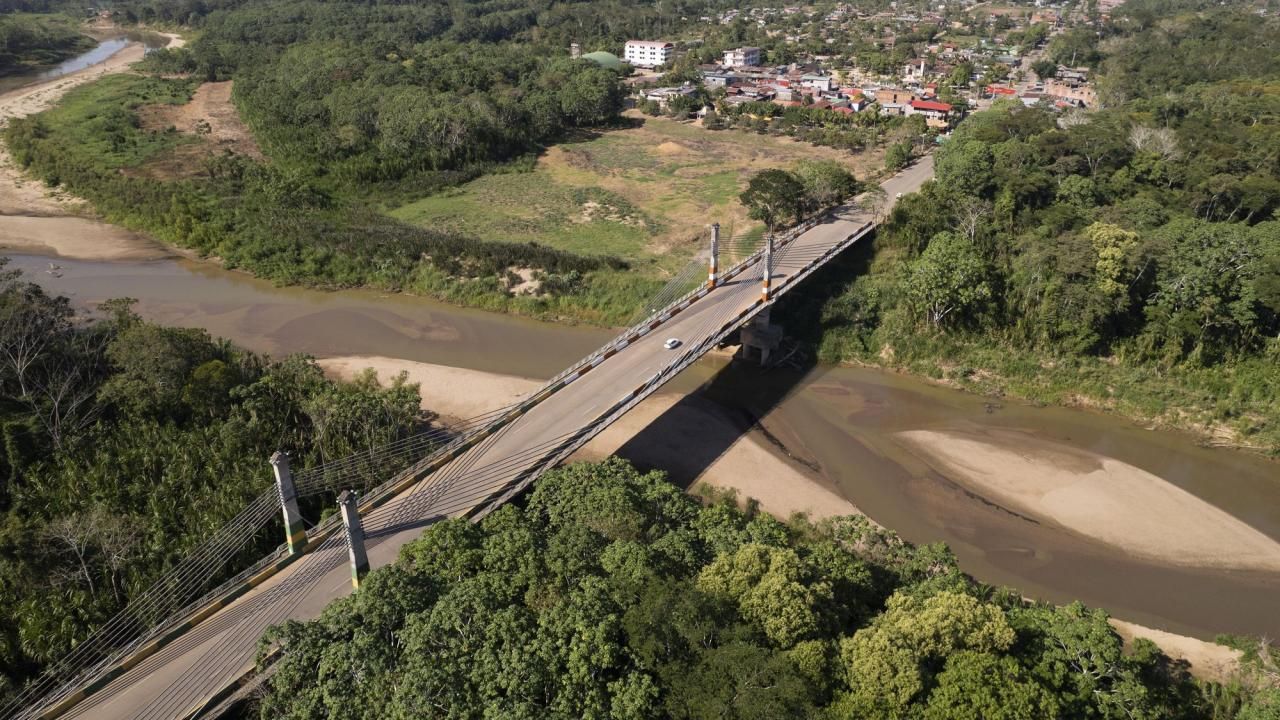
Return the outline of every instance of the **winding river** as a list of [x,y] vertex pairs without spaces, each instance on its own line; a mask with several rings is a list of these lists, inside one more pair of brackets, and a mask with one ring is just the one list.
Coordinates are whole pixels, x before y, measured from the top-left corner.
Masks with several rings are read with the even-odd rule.
[[[980,439],[992,474],[1028,463],[1033,468],[1118,465],[1207,510],[1190,521],[1134,516],[1134,525],[1164,524],[1149,540],[1172,545],[1197,531],[1199,519],[1218,513],[1264,544],[1280,540],[1280,464],[1247,453],[1201,447],[1189,435],[1145,430],[1117,418],[1084,411],[1003,404],[908,377],[862,368],[820,367],[806,371],[766,371],[710,357],[673,380],[672,389],[700,394],[740,420],[744,430],[759,422],[795,465],[912,543],[947,542],[968,572],[986,583],[1014,586],[1029,595],[1059,603],[1077,599],[1109,609],[1121,618],[1204,639],[1220,632],[1280,636],[1280,572],[1248,567],[1227,551],[1218,563],[1166,562],[1126,551],[1060,523],[1045,521],[974,485],[909,440],[918,436]],[[611,331],[546,323],[448,306],[425,299],[366,291],[327,292],[279,287],[214,265],[182,259],[85,261],[12,253],[12,266],[85,309],[112,297],[133,297],[142,316],[169,325],[201,327],[255,351],[276,356],[298,352],[316,356],[375,355],[534,378],[547,378],[610,339]],[[88,67],[123,47],[119,38],[59,67],[60,75]],[[99,223],[74,228],[79,244],[94,244]],[[1098,505],[1096,514],[1112,517],[1115,509]]]
[[[1198,446],[1192,437],[1173,432],[1145,430],[1117,418],[1084,411],[1009,403],[997,406],[980,397],[895,374],[863,368],[819,367],[806,372],[771,371],[713,358],[694,366],[672,382],[675,390],[700,393],[748,424],[758,419],[793,459],[875,519],[914,543],[947,542],[970,574],[987,583],[1013,586],[1032,596],[1058,602],[1080,599],[1108,609],[1126,619],[1188,635],[1210,637],[1219,632],[1280,635],[1280,573],[1185,566],[1142,559],[1050,523],[1038,521],[971,490],[900,439],[913,431],[991,433],[1009,450],[1028,455],[1032,442],[1047,442],[1120,461],[1162,479],[1280,541],[1280,464],[1246,453]],[[317,356],[378,355],[535,378],[548,377],[611,338],[607,330],[551,324],[444,305],[427,299],[365,291],[328,292],[281,287],[205,263],[174,259],[139,262],[91,262],[14,254],[12,266],[85,308],[112,297],[133,297],[142,316],[165,324],[201,327],[253,350],[277,356],[299,351]],[[1170,538],[1186,530],[1170,522]]]

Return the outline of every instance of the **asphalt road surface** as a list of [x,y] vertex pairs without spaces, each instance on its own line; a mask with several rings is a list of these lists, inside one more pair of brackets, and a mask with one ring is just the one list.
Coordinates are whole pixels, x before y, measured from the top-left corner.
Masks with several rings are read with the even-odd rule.
[[[401,547],[419,536],[430,522],[468,512],[526,469],[543,460],[550,449],[592,421],[656,373],[673,364],[684,350],[695,346],[760,297],[760,265],[748,269],[538,405],[523,416],[363,519],[371,568],[393,563]],[[101,719],[166,719],[186,716],[252,668],[258,639],[271,624],[316,617],[327,604],[352,592],[346,547],[339,532],[330,541],[225,608],[73,708],[65,717]],[[872,219],[868,213],[849,205],[774,253],[774,287],[813,263],[820,255]],[[930,156],[882,184],[887,196],[886,213],[900,194],[913,192],[934,175]],[[670,336],[681,339],[683,347],[670,351],[662,345]]]

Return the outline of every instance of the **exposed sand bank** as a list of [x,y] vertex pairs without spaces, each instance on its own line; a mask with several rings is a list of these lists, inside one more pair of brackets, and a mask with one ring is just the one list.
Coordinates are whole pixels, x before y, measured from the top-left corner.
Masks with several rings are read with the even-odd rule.
[[[17,167],[4,144],[0,142],[0,249],[90,260],[150,259],[169,256],[169,252],[153,241],[126,230],[89,219],[83,205],[77,199],[28,177]],[[143,57],[146,48],[140,43],[131,43],[101,63],[45,82],[15,89],[0,95],[0,128],[5,127],[11,119],[27,116],[50,108],[69,90],[107,75],[123,71]],[[169,38],[172,46],[180,47],[184,41],[174,34],[161,33]]]
[[1111,617],[1110,623],[1127,645],[1139,638],[1146,638],[1155,643],[1166,655],[1175,660],[1184,660],[1189,664],[1191,673],[1198,678],[1218,682],[1226,682],[1239,672],[1242,653],[1237,650],[1218,644],[1146,627]]
[[174,254],[155,242],[125,229],[86,217],[62,216],[0,215],[0,251],[9,250],[30,254],[95,261],[132,260],[150,260],[170,257]]
[[[718,488],[735,489],[742,499],[754,498],[764,510],[784,518],[801,511],[816,519],[837,515],[860,514],[858,509],[785,457],[757,432],[747,432],[713,403],[662,392],[647,399],[588,443],[573,459],[592,460],[616,454],[643,468],[661,467],[679,484],[690,486],[698,481]],[[372,367],[384,384],[403,371],[411,382],[419,384],[423,407],[453,419],[472,417],[507,406],[541,386],[541,381],[451,367],[372,356],[352,356],[318,360],[322,368],[333,377],[349,379]]]
[[1242,521],[1149,472],[1115,459],[1012,431],[987,431],[979,433],[920,431],[899,432],[899,438],[927,458],[936,470],[990,501],[1149,560],[1175,565],[1275,572],[1280,571],[1280,544]]
[[[594,460],[616,453],[641,467],[661,467],[682,485],[697,482],[736,490],[740,497],[757,499],[763,509],[784,518],[795,512],[807,512],[813,519],[860,512],[855,506],[824,485],[799,464],[787,459],[757,431],[744,431],[741,421],[728,416],[722,408],[700,398],[667,393],[650,397],[586,445],[573,459]],[[452,418],[471,417],[507,406],[541,386],[539,380],[374,356],[348,356],[318,360],[329,376],[348,380],[371,367],[384,383],[403,372],[421,388],[422,406]],[[1128,644],[1140,636],[1152,640],[1171,658],[1186,660],[1195,676],[1218,681],[1230,678],[1238,669],[1239,652],[1216,644],[1159,630],[1112,618],[1111,624]],[[1057,457],[1041,456],[1041,462],[1058,461]],[[1018,477],[1034,477],[1017,471]]]

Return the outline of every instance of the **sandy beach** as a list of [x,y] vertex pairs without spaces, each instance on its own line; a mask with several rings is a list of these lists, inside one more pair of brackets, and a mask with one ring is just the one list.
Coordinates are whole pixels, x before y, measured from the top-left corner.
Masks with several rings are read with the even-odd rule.
[[1187,660],[1193,675],[1201,679],[1218,682],[1227,682],[1239,672],[1242,653],[1237,650],[1218,644],[1142,626],[1112,617],[1109,622],[1112,627],[1129,646],[1137,638],[1144,638],[1153,641],[1169,658]]
[[917,450],[939,472],[989,501],[1148,560],[1175,565],[1280,573],[1280,544],[1227,513],[1151,473],[1118,460],[1014,431],[942,432],[919,430],[897,434],[903,443]]
[[[17,167],[5,146],[0,142],[0,249],[88,260],[126,260],[153,259],[172,255],[164,247],[142,236],[92,219],[81,201],[59,190],[46,188],[40,181],[29,178]],[[125,71],[144,56],[145,49],[142,43],[131,43],[101,63],[42,83],[15,89],[0,95],[0,130],[12,119],[27,116],[50,108],[69,90],[107,75]],[[161,33],[169,38],[171,47],[180,47],[185,43],[178,35]]]

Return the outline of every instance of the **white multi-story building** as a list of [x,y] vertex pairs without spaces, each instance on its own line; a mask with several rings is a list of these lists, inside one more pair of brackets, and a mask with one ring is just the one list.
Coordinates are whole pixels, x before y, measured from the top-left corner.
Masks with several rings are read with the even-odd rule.
[[727,67],[756,67],[760,65],[761,61],[761,49],[757,47],[742,47],[731,50],[724,51],[723,64]]
[[631,40],[626,42],[624,49],[624,61],[635,67],[652,68],[667,64],[670,60],[674,51],[674,46],[671,42],[657,41]]

